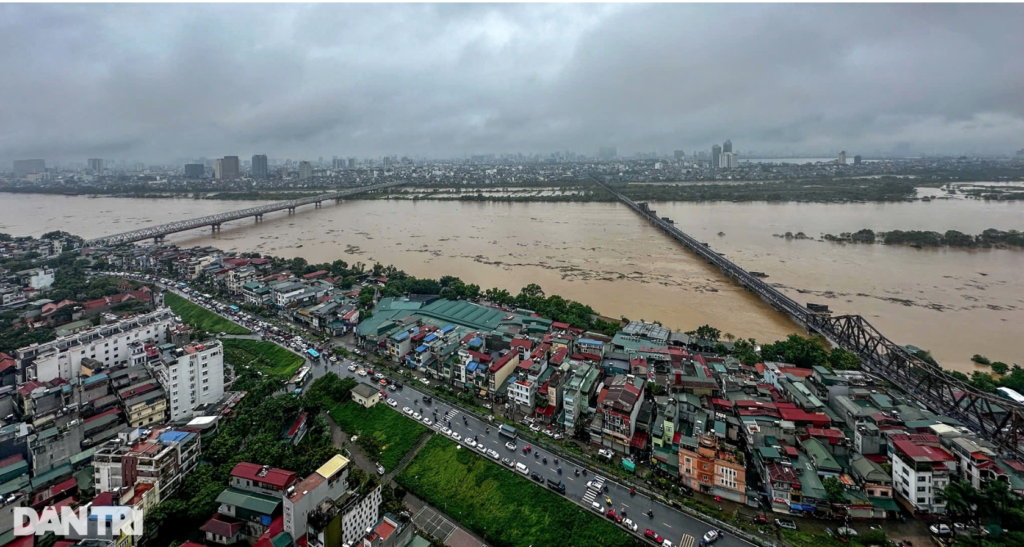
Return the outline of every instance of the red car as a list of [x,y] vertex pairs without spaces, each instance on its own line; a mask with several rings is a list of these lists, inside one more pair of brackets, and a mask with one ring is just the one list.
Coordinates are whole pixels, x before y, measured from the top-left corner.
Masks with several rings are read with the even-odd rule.
[[612,509],[610,509],[606,511],[606,517],[614,521],[615,520],[617,519],[617,515],[615,511]]
[[645,537],[659,544],[663,543],[663,538],[652,530],[647,528],[644,533]]

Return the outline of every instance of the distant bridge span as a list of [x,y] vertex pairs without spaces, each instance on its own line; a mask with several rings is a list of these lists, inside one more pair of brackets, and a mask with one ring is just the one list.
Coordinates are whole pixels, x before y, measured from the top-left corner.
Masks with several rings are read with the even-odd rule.
[[264,214],[284,210],[293,213],[300,206],[312,204],[320,208],[322,201],[339,200],[353,195],[376,191],[406,184],[406,181],[395,181],[375,185],[359,187],[294,200],[282,201],[256,207],[165,224],[97,238],[85,242],[84,246],[109,246],[140,241],[151,238],[159,242],[170,234],[207,226],[211,226],[214,231],[218,231],[222,223],[252,217],[259,221]]
[[670,219],[659,217],[645,202],[637,203],[622,194],[595,175],[590,179],[711,265],[717,266],[727,276],[803,326],[810,332],[822,335],[833,345],[856,353],[867,371],[877,375],[904,391],[920,404],[939,414],[954,417],[997,445],[1024,457],[1024,406],[992,394],[981,392],[955,378],[947,371],[923,361],[888,339],[860,315],[835,316],[810,310],[701,242],[677,228]]

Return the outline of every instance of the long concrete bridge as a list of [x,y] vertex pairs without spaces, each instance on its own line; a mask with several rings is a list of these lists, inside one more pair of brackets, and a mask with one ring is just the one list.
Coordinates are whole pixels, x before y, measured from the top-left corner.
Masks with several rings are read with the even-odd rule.
[[806,328],[809,332],[823,336],[833,345],[857,353],[864,368],[903,390],[920,404],[938,414],[954,417],[1000,447],[1008,449],[1024,458],[1024,406],[995,395],[981,392],[965,384],[943,369],[922,360],[888,339],[860,315],[833,316],[829,313],[816,312],[797,302],[675,226],[671,219],[657,216],[647,203],[633,201],[596,176],[591,176],[593,181],[671,237],[772,306]]
[[219,231],[222,224],[231,221],[252,217],[258,222],[262,220],[264,214],[285,210],[290,214],[295,212],[299,207],[312,204],[318,209],[323,202],[333,200],[338,202],[349,196],[385,189],[406,184],[406,181],[396,181],[374,185],[359,187],[292,200],[276,202],[261,206],[165,224],[97,238],[85,242],[84,246],[109,246],[140,241],[152,238],[158,243],[170,234],[210,226],[214,232]]

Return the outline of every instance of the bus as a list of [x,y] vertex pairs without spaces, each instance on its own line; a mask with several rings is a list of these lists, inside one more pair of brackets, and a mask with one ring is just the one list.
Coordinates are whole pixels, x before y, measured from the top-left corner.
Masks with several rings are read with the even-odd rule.
[[502,424],[498,429],[498,433],[502,436],[510,439],[511,440],[516,440],[518,436],[517,430],[513,427],[506,424]]
[[306,351],[310,357],[314,359],[319,359],[320,357],[320,353],[315,350],[316,349],[310,348]]

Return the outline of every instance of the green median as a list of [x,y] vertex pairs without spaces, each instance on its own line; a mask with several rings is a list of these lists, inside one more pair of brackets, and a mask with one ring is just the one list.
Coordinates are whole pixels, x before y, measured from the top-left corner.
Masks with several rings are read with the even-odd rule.
[[176,294],[169,292],[164,292],[164,301],[175,313],[181,317],[182,321],[200,329],[213,333],[223,332],[227,334],[238,335],[252,334],[249,330],[228,320],[221,316],[202,307],[192,303]]
[[338,426],[347,433],[358,436],[357,444],[366,456],[377,461],[389,472],[395,468],[403,457],[411,450],[428,430],[425,426],[387,407],[383,402],[370,408],[366,408],[352,401],[334,407],[329,414]]
[[397,481],[408,490],[443,511],[496,547],[558,546],[590,547],[640,546],[642,542],[602,516],[585,510],[558,494],[526,479],[464,447],[460,448],[448,439],[436,435],[420,451],[410,464],[397,476]]
[[272,342],[244,339],[221,339],[225,352],[225,358],[231,365],[248,365],[265,374],[284,381],[289,380],[305,362],[304,358]]

